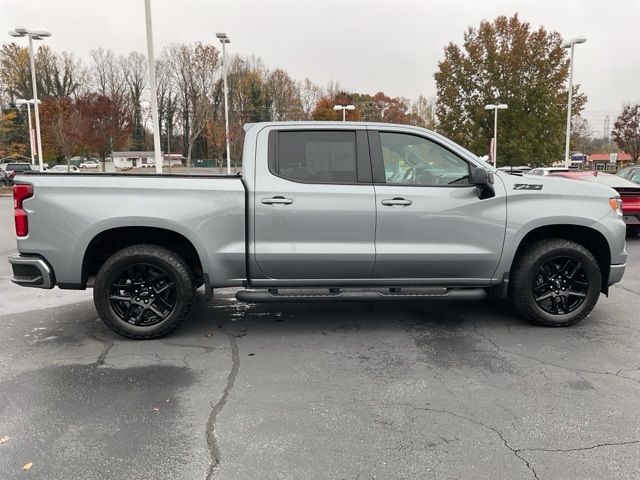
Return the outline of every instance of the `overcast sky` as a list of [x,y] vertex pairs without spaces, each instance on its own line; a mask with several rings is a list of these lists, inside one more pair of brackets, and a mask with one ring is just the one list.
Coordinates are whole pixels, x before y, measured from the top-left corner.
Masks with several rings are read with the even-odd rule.
[[[585,115],[595,131],[602,132],[604,115],[617,116],[623,103],[640,100],[640,43],[638,39],[640,0],[447,0],[441,1],[409,0],[152,0],[155,45],[156,51],[172,42],[216,42],[215,31],[225,31],[231,39],[231,50],[245,55],[254,54],[262,58],[268,68],[282,67],[298,80],[307,77],[324,86],[329,80],[337,80],[345,89],[366,93],[381,91],[391,95],[415,98],[420,94],[435,95],[433,74],[448,42],[460,42],[467,26],[477,26],[481,20],[517,13],[534,27],[541,25],[560,32],[565,39],[584,34],[588,39],[587,43],[576,47],[574,81],[581,84],[588,97]],[[87,60],[89,50],[101,46],[123,54],[133,49],[146,52],[143,0],[0,0],[0,34],[21,25],[31,28],[45,28],[54,35],[45,41],[56,50],[67,50]],[[7,34],[3,41],[11,41]]]

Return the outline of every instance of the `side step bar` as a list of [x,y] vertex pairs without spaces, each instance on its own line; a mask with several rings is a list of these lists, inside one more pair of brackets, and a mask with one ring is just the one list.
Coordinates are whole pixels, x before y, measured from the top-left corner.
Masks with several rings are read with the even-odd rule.
[[431,288],[427,289],[403,288],[344,290],[337,288],[332,288],[321,293],[317,290],[295,289],[241,290],[234,295],[238,301],[249,303],[284,303],[329,302],[364,302],[387,301],[408,301],[427,300],[431,301],[448,300],[483,300],[486,296],[486,290],[482,288],[450,289],[446,288]]

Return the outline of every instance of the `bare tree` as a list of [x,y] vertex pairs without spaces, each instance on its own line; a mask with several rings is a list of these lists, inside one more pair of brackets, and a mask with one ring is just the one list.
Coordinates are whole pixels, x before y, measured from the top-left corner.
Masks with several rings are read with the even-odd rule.
[[131,52],[128,56],[120,58],[120,63],[128,93],[129,106],[132,115],[132,139],[135,148],[141,150],[146,147],[144,125],[142,120],[141,103],[143,93],[147,85],[148,79],[146,56],[138,52]]
[[78,95],[81,91],[81,87],[85,81],[85,70],[81,60],[77,59],[71,54],[64,52],[58,54],[45,45],[38,48],[35,59],[38,76],[38,89],[42,97],[51,97],[59,99]]
[[266,82],[266,86],[271,102],[271,120],[279,121],[280,120],[299,120],[304,118],[304,114],[298,86],[294,80],[282,69],[276,69],[268,75]]
[[309,121],[312,117],[312,113],[316,105],[324,95],[322,88],[313,83],[309,78],[305,78],[303,81],[299,82],[297,88],[299,92],[299,95],[303,112],[303,118]]
[[90,50],[91,63],[90,68],[92,74],[90,78],[93,89],[99,94],[107,97],[114,101],[124,101],[126,94],[126,86],[124,77],[124,73],[117,57],[111,50],[106,50],[102,48]]
[[211,113],[215,88],[220,75],[220,58],[219,51],[215,46],[199,43],[192,45],[171,45],[164,50],[162,55],[164,68],[170,72],[172,84],[176,90],[177,109],[182,126],[183,136],[183,148],[190,163],[194,144],[202,135],[208,119],[212,117]]

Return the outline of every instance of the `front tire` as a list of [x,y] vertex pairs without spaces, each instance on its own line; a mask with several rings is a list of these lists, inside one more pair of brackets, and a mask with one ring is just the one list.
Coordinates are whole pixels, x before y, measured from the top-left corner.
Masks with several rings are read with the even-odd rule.
[[602,276],[597,260],[585,247],[573,241],[561,239],[550,239],[538,242],[528,247],[516,260],[511,278],[511,294],[514,307],[523,316],[533,323],[553,327],[570,326],[584,319],[593,309],[598,299],[602,286]]
[[102,266],[97,274],[94,290],[94,303],[100,317],[108,327],[120,335],[133,339],[149,339],[161,337],[178,327],[191,311],[195,288],[192,273],[183,259],[171,251],[158,246],[141,244],[127,247],[111,256]]

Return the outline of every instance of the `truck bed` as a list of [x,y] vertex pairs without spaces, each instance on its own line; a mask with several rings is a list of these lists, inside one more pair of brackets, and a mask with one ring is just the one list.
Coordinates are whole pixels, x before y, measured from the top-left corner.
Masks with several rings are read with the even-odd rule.
[[34,254],[42,257],[53,266],[57,284],[63,288],[80,288],[86,283],[86,268],[83,273],[83,254],[93,240],[113,229],[127,229],[126,234],[145,228],[175,232],[190,242],[198,253],[204,271],[211,272],[224,284],[236,284],[245,277],[245,188],[239,175],[87,173],[34,173],[17,175],[15,183],[28,183],[34,186],[34,196],[23,202],[29,216],[29,236],[18,239],[18,249],[21,254]]

